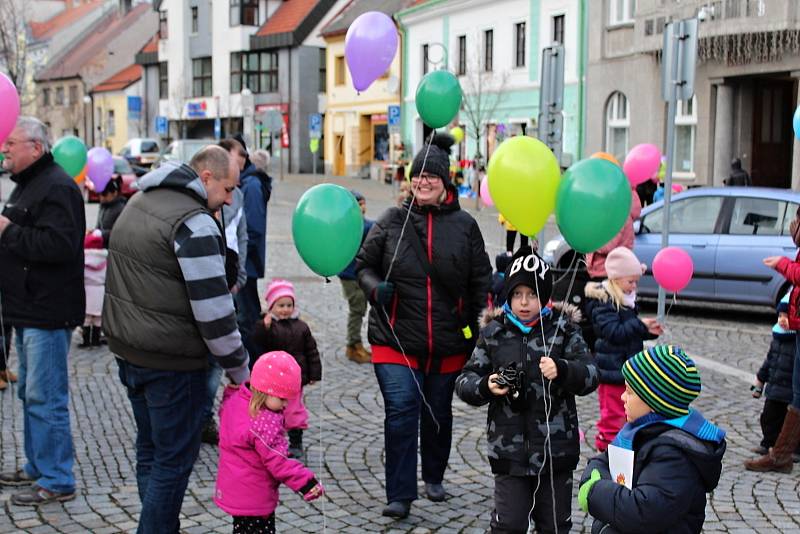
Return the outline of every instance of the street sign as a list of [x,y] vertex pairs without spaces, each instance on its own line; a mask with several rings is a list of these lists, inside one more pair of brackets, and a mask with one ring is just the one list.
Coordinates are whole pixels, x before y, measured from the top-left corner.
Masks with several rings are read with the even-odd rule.
[[399,105],[388,105],[388,124],[390,127],[395,126],[399,126],[401,117],[401,109]]
[[215,118],[214,127],[214,135],[216,139],[220,139],[221,137],[221,120],[219,117]]
[[319,139],[317,138],[312,138],[309,142],[309,148],[312,153],[317,153],[319,149]]
[[310,113],[309,116],[309,137],[313,139],[319,139],[322,135],[322,118],[321,114],[317,113]]
[[[698,33],[698,21],[696,17],[672,22],[666,25],[664,32],[661,67],[662,87],[661,85],[662,99],[666,101],[670,101],[670,89],[673,84],[676,90],[676,100],[690,101],[694,93],[694,84],[696,65]],[[677,70],[674,78],[672,71],[675,53],[677,56]]]
[[538,131],[538,138],[552,150],[557,159],[561,162],[563,131],[563,119],[564,77],[565,52],[562,44],[555,43],[542,50],[542,61],[539,100]]
[[142,98],[139,96],[128,96],[127,99],[128,116],[128,120],[137,121],[141,119],[142,103]]
[[168,120],[166,116],[155,116],[155,127],[157,135],[167,135],[168,131]]

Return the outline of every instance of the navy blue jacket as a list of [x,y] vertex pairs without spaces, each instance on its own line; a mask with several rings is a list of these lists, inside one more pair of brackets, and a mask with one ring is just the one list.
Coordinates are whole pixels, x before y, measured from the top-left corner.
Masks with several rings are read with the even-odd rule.
[[647,327],[638,317],[638,307],[632,308],[622,306],[618,309],[601,283],[591,282],[585,288],[586,299],[585,304],[586,313],[590,317],[597,340],[595,344],[595,362],[597,366],[601,383],[612,384],[623,384],[624,380],[621,371],[623,365],[628,358],[643,350],[643,341],[658,337],[649,333]]
[[769,400],[790,403],[793,395],[792,388],[792,380],[794,367],[796,338],[795,334],[773,334],[773,338],[767,355],[761,367],[757,373],[757,379],[766,384],[764,391],[765,398]]
[[240,174],[240,188],[244,195],[244,211],[247,224],[248,241],[246,267],[248,278],[263,278],[265,273],[266,247],[267,204],[270,198],[272,189],[270,177],[251,163]]
[[662,533],[676,534],[701,533],[705,518],[706,494],[716,488],[720,477],[726,442],[715,443],[701,440],[687,432],[665,424],[656,424],[638,431],[633,442],[634,456],[633,491],[611,480],[607,452],[590,460],[584,472],[581,484],[589,478],[593,469],[600,471],[602,479],[593,485],[589,493],[589,512],[595,519],[592,529],[592,534],[639,533],[657,534]]
[[[340,279],[353,281],[357,280],[356,265],[356,261],[355,256],[348,266],[338,275]],[[363,229],[361,244],[363,244],[366,237],[374,222],[373,220],[364,218]]]

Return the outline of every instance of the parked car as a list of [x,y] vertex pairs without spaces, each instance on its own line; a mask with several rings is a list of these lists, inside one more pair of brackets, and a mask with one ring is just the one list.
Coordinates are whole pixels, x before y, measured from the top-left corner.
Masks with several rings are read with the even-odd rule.
[[[127,198],[129,198],[138,190],[135,183],[137,177],[130,165],[125,158],[118,156],[113,156],[114,166],[114,173],[111,178],[117,179],[121,179],[121,194]],[[99,202],[99,194],[95,192],[91,180],[86,179],[87,200],[90,202]]]
[[160,147],[157,140],[149,138],[133,138],[126,143],[118,154],[123,157],[132,165],[148,168],[158,159],[160,152]]
[[160,155],[153,166],[155,168],[168,161],[178,161],[184,163],[188,163],[197,152],[206,146],[215,143],[215,140],[205,139],[183,139],[176,140],[169,144]]
[[[800,206],[800,193],[789,190],[753,187],[694,188],[674,196],[670,208],[669,245],[681,247],[689,253],[694,263],[694,274],[688,286],[679,294],[681,298],[733,303],[775,305],[790,287],[780,274],[762,264],[763,257],[782,255],[794,258],[798,251],[790,235],[789,226]],[[661,232],[664,222],[664,205],[662,200],[644,208],[640,217],[634,224],[635,237],[634,251],[640,260],[649,266],[637,289],[640,296],[657,296],[658,288],[651,271],[653,259],[661,247]],[[573,261],[575,252],[559,236],[545,245],[544,258],[556,267],[556,271],[566,269]]]

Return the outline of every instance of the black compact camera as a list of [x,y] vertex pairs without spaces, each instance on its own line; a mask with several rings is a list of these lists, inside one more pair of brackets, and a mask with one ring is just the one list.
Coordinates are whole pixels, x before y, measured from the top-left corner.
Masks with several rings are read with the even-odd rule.
[[524,401],[525,393],[525,370],[518,368],[516,361],[505,367],[500,367],[497,371],[498,376],[492,381],[502,387],[508,387],[509,391],[508,396],[510,401]]

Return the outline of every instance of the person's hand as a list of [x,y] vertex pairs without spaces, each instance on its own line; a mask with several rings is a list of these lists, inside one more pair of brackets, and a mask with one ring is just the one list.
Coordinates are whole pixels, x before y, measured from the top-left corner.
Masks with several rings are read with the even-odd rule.
[[238,284],[234,284],[234,286],[230,288],[230,291],[231,295],[235,295],[239,292],[239,288]]
[[541,372],[543,376],[549,380],[554,380],[558,374],[558,370],[555,362],[552,358],[546,357],[542,357],[539,362],[539,367]]
[[303,495],[303,499],[307,502],[312,501],[320,497],[324,494],[324,489],[321,483],[318,483],[314,486],[307,492]]
[[272,314],[269,312],[267,312],[264,317],[263,322],[264,325],[267,330],[269,330],[271,326],[272,318]]
[[7,227],[11,224],[11,220],[8,218],[4,216],[0,215],[0,236],[4,232]]
[[488,385],[489,390],[493,395],[497,396],[501,396],[505,395],[509,392],[510,388],[507,386],[501,386],[494,382],[499,376],[499,374],[495,373],[489,376]]
[[783,313],[780,313],[778,319],[778,323],[779,327],[785,330],[789,330],[789,324],[788,315]]
[[395,291],[395,286],[392,282],[386,281],[382,281],[376,286],[375,290],[375,302],[380,305],[385,306],[390,304]]
[[578,496],[579,507],[586,513],[588,513],[588,499],[591,489],[601,478],[600,472],[596,469],[593,469],[589,479],[580,486]]
[[641,320],[643,324],[647,327],[648,332],[653,335],[659,336],[663,334],[663,326],[654,318],[642,318]]
[[764,383],[757,378],[755,379],[751,387],[752,397],[758,399],[762,396]]
[[783,258],[783,256],[769,256],[771,257],[764,258],[763,260],[763,264],[772,269],[776,269],[778,264]]

